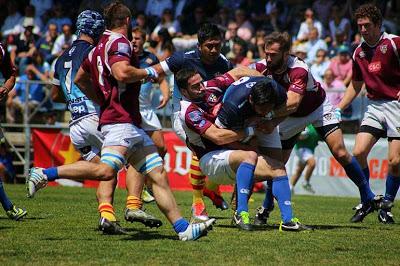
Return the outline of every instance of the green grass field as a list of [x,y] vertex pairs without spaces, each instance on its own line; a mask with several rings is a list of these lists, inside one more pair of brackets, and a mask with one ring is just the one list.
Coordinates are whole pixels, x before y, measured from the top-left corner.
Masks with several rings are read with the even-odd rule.
[[[172,228],[161,215],[154,203],[145,206],[148,210],[162,218],[165,224],[160,229],[149,229],[139,224],[120,222],[129,231],[130,235],[116,236],[106,236],[97,231],[98,215],[94,189],[50,187],[40,191],[35,199],[26,199],[25,188],[20,185],[5,185],[6,190],[16,204],[27,208],[28,216],[24,221],[18,222],[7,219],[4,212],[0,213],[0,265],[19,265],[23,264],[46,265],[93,265],[102,264],[125,265],[129,264],[154,265],[198,265],[202,264],[213,265],[219,264],[228,265],[260,265],[273,264],[288,265],[331,264],[340,265],[400,265],[400,225],[382,225],[378,223],[376,213],[369,215],[362,224],[352,224],[347,222],[353,213],[351,207],[357,203],[357,199],[349,198],[294,196],[293,200],[296,213],[303,223],[316,226],[316,230],[308,233],[279,232],[276,226],[270,226],[264,229],[251,232],[242,232],[230,225],[231,211],[219,211],[210,205],[208,214],[217,218],[217,223],[207,236],[195,242],[178,242]],[[176,198],[185,216],[190,217],[191,196],[190,192],[175,192]],[[122,213],[125,200],[125,191],[117,190],[115,207],[120,220],[124,217]],[[256,194],[250,206],[252,214],[264,195]],[[269,224],[279,223],[279,211],[274,211]],[[393,213],[400,223],[400,211],[395,208]]]

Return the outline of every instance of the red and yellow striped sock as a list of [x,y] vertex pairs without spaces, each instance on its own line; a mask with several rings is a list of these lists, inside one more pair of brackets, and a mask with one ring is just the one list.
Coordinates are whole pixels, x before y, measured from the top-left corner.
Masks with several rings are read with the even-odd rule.
[[203,203],[204,205],[203,196],[203,190],[205,183],[206,176],[203,175],[200,169],[199,165],[199,161],[197,157],[193,155],[192,158],[189,173],[189,179],[193,189],[193,202],[194,204],[199,203]]
[[128,196],[126,202],[126,208],[131,209],[141,209],[142,207],[143,202],[142,202],[141,198],[139,198],[135,196]]
[[110,221],[116,221],[115,213],[114,210],[113,206],[109,203],[100,203],[98,207],[98,211],[99,211],[101,217],[106,219]]

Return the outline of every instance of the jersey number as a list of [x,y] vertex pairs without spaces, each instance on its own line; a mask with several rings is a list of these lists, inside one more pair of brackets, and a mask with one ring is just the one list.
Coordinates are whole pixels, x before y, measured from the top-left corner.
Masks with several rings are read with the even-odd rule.
[[65,82],[66,90],[69,95],[71,92],[72,83],[71,79],[72,65],[72,61],[67,61],[65,62],[64,63],[64,68],[68,70],[66,75]]

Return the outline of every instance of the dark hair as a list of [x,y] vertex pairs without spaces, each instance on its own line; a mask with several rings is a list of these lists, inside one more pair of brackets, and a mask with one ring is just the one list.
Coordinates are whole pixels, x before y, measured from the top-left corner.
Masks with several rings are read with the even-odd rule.
[[272,45],[274,43],[279,43],[281,51],[285,52],[289,52],[291,48],[291,39],[290,35],[286,32],[272,32],[272,33],[266,36],[265,39],[265,47]]
[[239,55],[246,56],[248,51],[248,46],[246,41],[245,41],[241,38],[237,36],[233,39],[234,44],[237,44],[241,46],[242,48],[241,54]]
[[162,38],[161,49],[164,50],[168,50],[172,52],[170,53],[174,52],[175,49],[173,44],[171,35],[169,33],[168,29],[164,28],[161,28],[157,33],[158,36]]
[[358,19],[367,17],[368,18],[376,25],[381,25],[382,23],[382,15],[380,10],[374,5],[369,3],[370,4],[365,4],[360,6],[355,12],[355,19],[358,20]]
[[104,17],[106,24],[106,28],[108,29],[112,29],[117,28],[123,26],[127,17],[131,18],[133,16],[132,15],[128,7],[121,3],[121,2],[117,1],[110,4],[104,9]]
[[206,40],[213,39],[221,39],[222,41],[222,33],[216,24],[206,23],[201,25],[197,33],[198,40],[199,44],[203,44]]
[[180,70],[175,74],[175,80],[179,90],[182,91],[183,89],[187,89],[188,85],[188,80],[192,77],[198,73],[195,69],[191,68],[184,68]]
[[273,79],[269,78],[266,77],[254,85],[250,94],[251,96],[252,101],[254,105],[260,105],[271,104],[275,105],[278,99],[277,91],[276,86],[277,88],[277,83]]

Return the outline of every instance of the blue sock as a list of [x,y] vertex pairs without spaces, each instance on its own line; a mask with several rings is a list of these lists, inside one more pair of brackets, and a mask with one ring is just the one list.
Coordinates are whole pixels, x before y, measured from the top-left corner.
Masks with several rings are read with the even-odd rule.
[[355,157],[352,157],[352,161],[348,164],[344,166],[343,166],[346,173],[352,181],[356,184],[359,189],[362,203],[365,203],[373,199],[375,195],[371,190],[368,182],[363,173],[360,166]]
[[3,183],[0,179],[0,200],[3,207],[5,211],[11,210],[13,206],[13,205],[7,196],[4,190]]
[[291,194],[288,177],[286,176],[281,176],[273,179],[273,183],[272,190],[274,196],[278,202],[279,208],[280,208],[282,221],[285,223],[291,221],[293,217],[291,202]]
[[270,180],[265,181],[267,182],[266,193],[265,198],[263,203],[263,207],[266,209],[271,209],[274,203],[274,200],[272,190],[272,186],[273,182],[274,181]]
[[238,168],[237,171],[236,175],[237,195],[237,213],[244,211],[248,212],[248,198],[250,194],[250,191],[252,187],[253,179],[254,175],[255,165],[254,165],[247,163],[241,163]]
[[395,198],[400,185],[400,177],[396,177],[389,174],[387,175],[386,184],[386,188],[385,199],[393,202]]
[[189,225],[188,221],[183,218],[181,218],[177,220],[173,225],[173,227],[176,233],[180,233],[185,231],[188,227]]
[[53,181],[59,178],[58,173],[57,167],[50,167],[52,168],[44,169],[43,172],[47,177],[49,182],[50,181]]
[[369,167],[367,166],[366,168],[362,169],[364,175],[368,183],[369,183],[370,175]]

